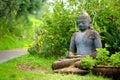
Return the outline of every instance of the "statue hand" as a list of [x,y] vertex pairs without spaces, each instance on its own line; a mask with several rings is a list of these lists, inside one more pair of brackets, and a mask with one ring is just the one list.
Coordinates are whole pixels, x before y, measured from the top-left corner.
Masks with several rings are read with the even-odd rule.
[[75,55],[69,55],[69,57],[75,57]]
[[82,57],[82,55],[76,55],[76,57]]
[[69,57],[74,57],[75,56],[73,52],[69,52]]
[[81,58],[83,56],[79,55],[70,55],[69,58]]

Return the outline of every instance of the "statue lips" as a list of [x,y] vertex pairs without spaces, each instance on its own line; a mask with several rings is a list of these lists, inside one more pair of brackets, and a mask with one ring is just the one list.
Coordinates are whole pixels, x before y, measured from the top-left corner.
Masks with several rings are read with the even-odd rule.
[[87,29],[83,26],[80,26],[81,31],[82,30],[83,30]]
[[88,28],[84,26],[80,26],[80,30],[83,31],[84,31]]
[[82,23],[78,24],[78,25],[80,29],[81,30],[85,30],[87,28],[82,24],[84,23]]

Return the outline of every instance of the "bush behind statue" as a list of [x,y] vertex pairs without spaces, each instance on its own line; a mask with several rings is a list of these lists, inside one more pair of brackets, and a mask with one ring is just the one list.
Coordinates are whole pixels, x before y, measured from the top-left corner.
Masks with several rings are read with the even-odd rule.
[[[120,35],[117,34],[119,34],[120,18],[120,14],[119,12],[120,8],[118,3],[119,3],[118,1],[114,1],[110,0],[102,1],[98,2],[98,0],[89,1],[83,4],[78,4],[83,2],[67,1],[70,3],[65,9],[66,3],[64,2],[60,2],[56,0],[55,3],[49,4],[50,5],[54,6],[53,11],[54,12],[50,12],[50,10],[46,10],[46,12],[43,16],[42,23],[43,21],[43,25],[41,25],[39,30],[40,30],[37,34],[37,40],[35,40],[33,45],[30,49],[29,47],[29,52],[32,54],[36,54],[36,52],[45,56],[59,56],[63,55],[68,52],[70,40],[72,33],[76,31],[77,29],[77,17],[81,11],[82,7],[81,9],[80,6],[84,5],[85,10],[89,13],[93,20],[94,21],[93,26],[100,34],[102,39],[103,45],[104,48],[105,46],[108,50],[109,48],[110,53],[115,53],[115,52],[120,50],[120,46],[119,48],[120,42]],[[77,8],[72,7],[70,7],[77,4],[78,6],[75,7]]]

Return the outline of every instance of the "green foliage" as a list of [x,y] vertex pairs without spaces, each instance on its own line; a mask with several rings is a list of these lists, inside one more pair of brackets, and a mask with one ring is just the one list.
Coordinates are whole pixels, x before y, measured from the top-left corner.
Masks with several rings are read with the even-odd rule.
[[120,52],[116,52],[116,53],[111,55],[110,60],[110,65],[114,65],[116,67],[120,67]]
[[95,67],[96,61],[97,60],[95,60],[91,57],[89,55],[87,56],[86,57],[81,59],[80,62],[81,60],[81,65],[83,69],[92,69],[93,67],[94,65]]
[[[36,55],[40,53],[41,52],[37,52],[40,51],[40,48],[38,44],[33,44],[35,45],[31,45],[33,46],[29,48],[28,50],[29,54],[30,52],[33,56],[35,52]],[[33,52],[34,52],[34,53],[33,54]]]
[[10,34],[9,33],[16,36],[17,35],[19,37],[24,35],[20,35],[22,34],[26,34],[28,29],[32,27],[27,27],[31,25],[31,23],[29,19],[28,14],[36,12],[37,14],[37,12],[41,7],[43,3],[44,0],[0,0],[0,36],[2,36],[6,34]]
[[1,50],[6,49],[17,48],[24,47],[24,45],[30,43],[33,37],[33,32],[34,34],[33,30],[34,32],[34,27],[32,27],[32,24],[29,20],[29,24],[28,22],[21,22],[25,20],[22,18],[19,19],[11,21],[8,21],[10,22],[6,24],[4,23],[6,22],[2,21],[3,24],[1,24],[0,29],[0,37],[1,35],[0,40],[0,48]]
[[[22,32],[18,30],[19,26],[21,28],[21,25],[24,30],[25,27],[23,27],[26,23],[28,25],[30,22],[28,16],[28,14],[35,12],[37,13],[38,9],[39,10],[43,3],[42,4],[43,0],[1,0],[0,3],[0,28],[4,30],[3,31],[9,33],[10,32],[12,32],[12,30],[17,29],[18,33],[17,31],[18,34]],[[18,26],[16,26],[17,24]]]
[[16,17],[20,17],[22,15],[27,15],[29,13],[33,13],[38,10],[41,6],[39,6],[43,4],[41,3],[45,0],[0,0],[0,17],[2,17],[7,19]]
[[[99,27],[101,31],[100,30],[101,37],[102,35],[103,47],[105,47],[109,50],[110,50],[111,53],[115,53],[116,51],[120,51],[120,46],[119,48],[120,42],[120,37],[119,33],[120,35],[120,31],[119,27],[120,29],[120,24],[117,22],[120,21],[120,20],[119,16],[120,18],[120,13],[117,11],[120,10],[120,7],[118,7],[118,2],[116,1],[114,2],[109,2],[109,5],[111,6],[107,7],[106,5],[106,8],[100,10],[100,13],[96,16],[96,20],[98,24],[100,27]],[[113,5],[114,7],[114,8],[112,7]]]
[[[42,6],[44,1],[46,0],[0,0],[0,37],[1,35],[0,42],[0,49],[10,49],[10,47],[13,48],[22,47],[24,46],[21,46],[22,41],[23,41],[23,45],[25,41],[29,41],[28,40],[33,38],[34,30],[33,23],[35,23],[30,20],[31,16],[30,14],[37,14],[37,13]],[[9,39],[10,38],[11,41],[7,40],[6,39]],[[11,37],[7,37],[6,37],[6,35],[9,36]],[[19,41],[20,44],[18,44]],[[2,42],[3,40],[4,42]],[[4,40],[5,38],[5,41]],[[16,44],[17,43],[17,46]],[[5,46],[2,46],[3,45]]]
[[110,52],[109,54],[109,51],[105,49],[107,48],[98,48],[97,51],[98,52],[96,57],[97,63],[98,64],[104,65],[108,64]]
[[0,50],[3,50],[17,48],[21,48],[25,46],[27,44],[31,42],[31,40],[29,39],[25,39],[27,40],[17,38],[13,36],[7,35],[7,34],[3,36],[5,37],[1,37],[0,40]]
[[94,59],[90,56],[86,56],[86,57],[81,59],[81,64],[84,69],[92,69],[92,67],[96,65],[100,65],[109,66],[120,67],[120,52],[116,52],[114,55],[113,53],[110,57],[110,54],[108,50],[104,48],[98,48],[97,51],[98,52],[96,58]]
[[[36,52],[40,52],[39,54],[43,53],[42,54],[42,55],[51,56],[56,55],[58,56],[66,54],[66,52],[68,52],[70,40],[71,37],[73,32],[75,32],[77,29],[77,18],[83,8],[89,13],[93,21],[93,28],[97,30],[100,33],[103,45],[103,47],[105,47],[109,50],[111,54],[119,51],[120,49],[119,44],[120,46],[120,22],[120,12],[119,14],[120,9],[119,4],[119,0],[81,0],[71,0],[73,1],[68,0],[67,1],[59,0],[61,1],[55,0],[51,3],[46,4],[48,5],[48,6],[42,20],[43,21],[43,25],[40,25],[40,29],[39,34],[38,36],[37,34],[38,40],[35,41],[35,44],[39,44],[41,49],[38,51]],[[35,54],[34,50],[33,52],[30,52]]]
[[[70,14],[70,11],[67,11],[62,7],[66,4],[64,4],[57,2],[55,4],[54,2],[54,7],[55,5],[54,10],[55,12],[53,13],[49,12],[49,10],[44,14],[43,23],[43,25],[41,25],[39,31],[40,29],[39,34],[37,33],[38,38],[36,42],[34,43],[37,44],[38,44],[42,51],[37,51],[39,52],[44,54],[41,54],[47,56],[56,55],[64,55],[65,52],[67,52],[67,50],[69,46],[68,47],[70,40],[70,38],[73,32],[74,30],[75,32],[75,30],[77,15],[73,14]],[[29,52],[32,54],[33,53],[35,54],[34,50],[33,52]],[[57,11],[59,10],[62,12]]]
[[110,55],[109,51],[107,49],[103,48],[101,48],[97,49],[97,51],[98,53],[96,57],[96,61],[97,63],[96,64],[102,65],[106,65],[111,66],[120,67],[120,52],[115,52],[115,54]]

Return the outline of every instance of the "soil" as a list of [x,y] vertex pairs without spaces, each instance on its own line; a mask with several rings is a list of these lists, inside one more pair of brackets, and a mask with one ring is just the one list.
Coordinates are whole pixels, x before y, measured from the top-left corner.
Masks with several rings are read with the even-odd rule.
[[[31,72],[35,72],[45,74],[49,74],[45,71],[43,70],[46,70],[46,67],[42,66],[41,65],[39,70],[34,68],[27,65],[19,64],[17,64],[17,66],[19,69]],[[40,71],[40,69],[41,69],[41,70]]]

